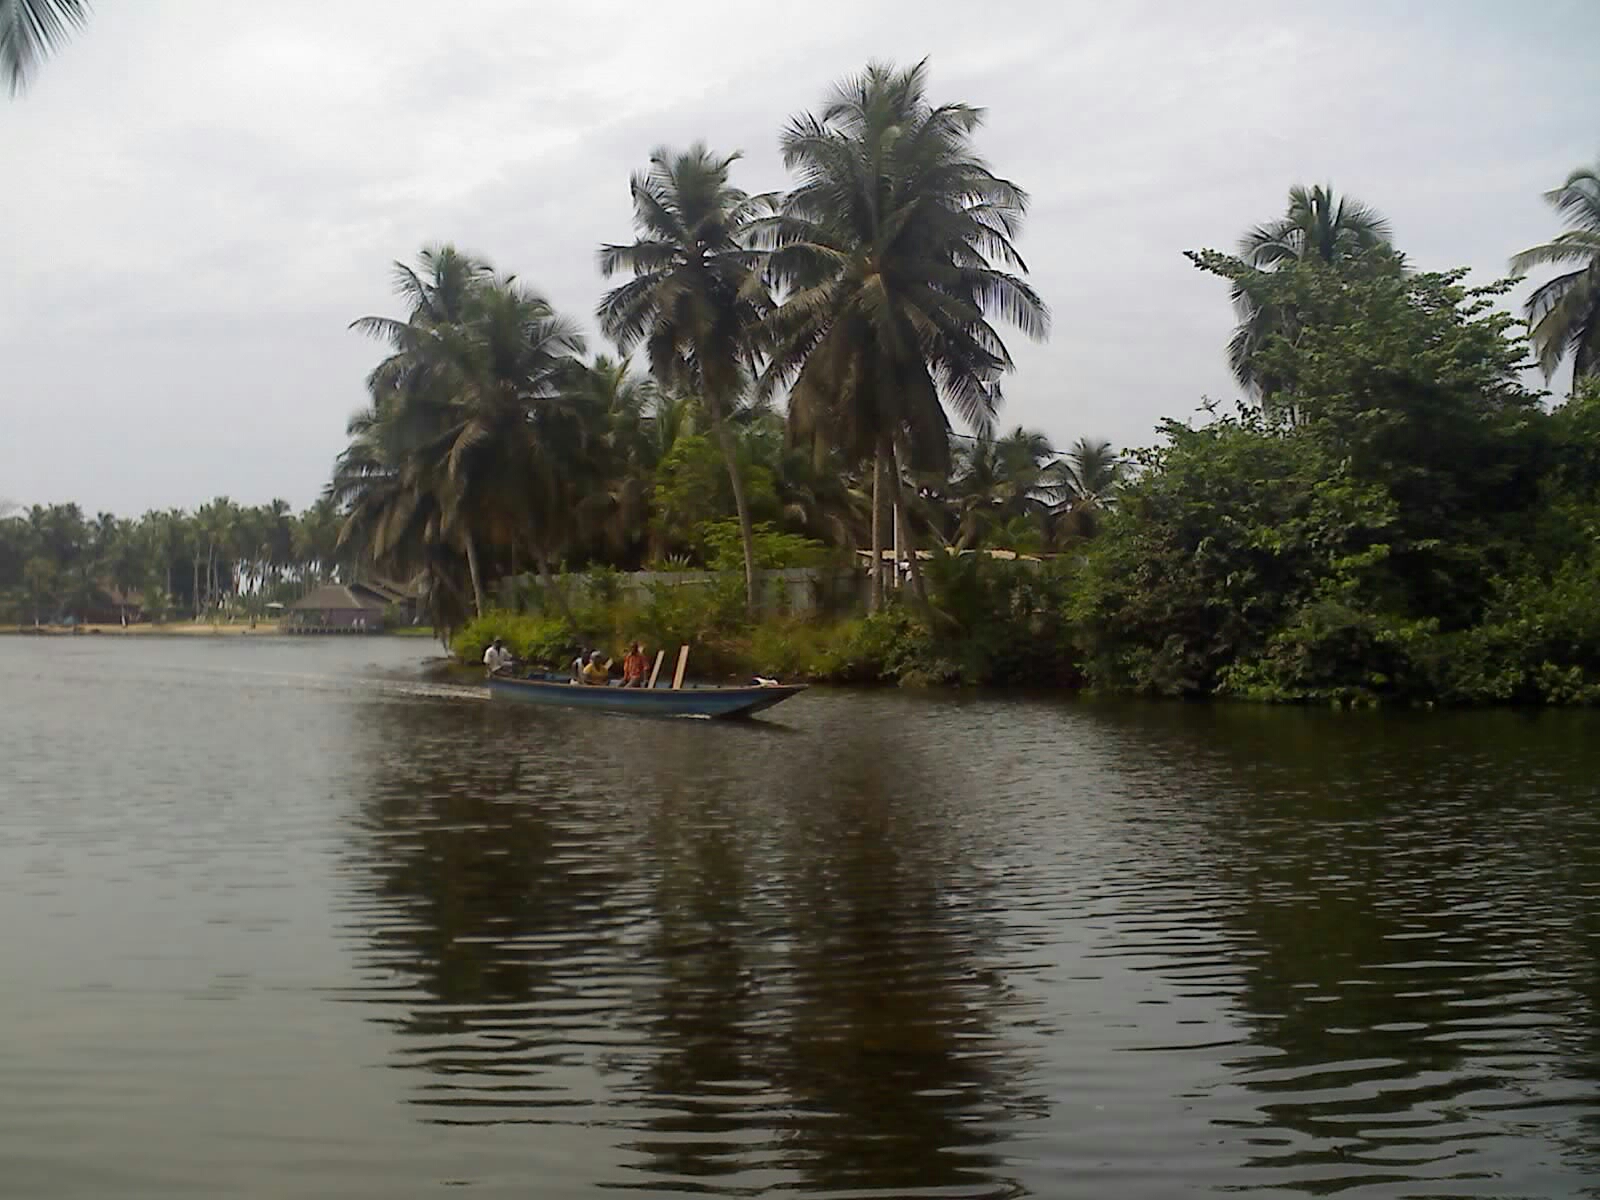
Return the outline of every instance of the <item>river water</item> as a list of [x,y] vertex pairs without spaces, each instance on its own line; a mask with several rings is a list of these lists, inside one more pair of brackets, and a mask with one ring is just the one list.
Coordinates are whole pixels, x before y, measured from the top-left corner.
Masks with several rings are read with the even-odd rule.
[[428,680],[425,643],[401,640],[88,639],[0,640],[0,1197],[591,1197],[605,1189],[740,1196],[1157,1198],[1222,1191],[1374,1197],[1600,1197],[1600,713],[1365,714],[1100,703],[1067,699],[811,691],[747,726],[544,712]]

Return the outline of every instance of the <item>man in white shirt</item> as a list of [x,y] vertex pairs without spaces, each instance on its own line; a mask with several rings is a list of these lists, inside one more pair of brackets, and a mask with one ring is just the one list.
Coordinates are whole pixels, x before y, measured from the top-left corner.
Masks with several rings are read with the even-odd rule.
[[489,675],[493,675],[504,672],[512,666],[513,656],[504,646],[502,639],[496,638],[486,650],[484,655],[483,662]]

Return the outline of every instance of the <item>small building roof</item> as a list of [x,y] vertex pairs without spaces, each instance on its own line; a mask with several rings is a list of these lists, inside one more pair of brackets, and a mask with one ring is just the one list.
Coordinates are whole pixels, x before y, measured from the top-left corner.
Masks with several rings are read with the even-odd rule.
[[395,589],[381,582],[373,580],[357,580],[350,585],[351,589],[357,593],[365,593],[376,598],[385,603],[399,603],[404,599],[403,595]]
[[368,596],[362,596],[345,585],[327,584],[317,588],[292,604],[290,609],[298,611],[364,610],[381,613],[385,607],[382,603]]

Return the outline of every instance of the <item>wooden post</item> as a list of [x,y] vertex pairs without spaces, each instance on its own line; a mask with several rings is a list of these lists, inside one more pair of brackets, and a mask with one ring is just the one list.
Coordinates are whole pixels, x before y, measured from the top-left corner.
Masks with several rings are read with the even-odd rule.
[[680,649],[672,686],[674,690],[680,690],[684,679],[690,648],[686,643]]
[[654,689],[664,660],[664,649],[658,650],[650,676],[647,685],[647,689]]

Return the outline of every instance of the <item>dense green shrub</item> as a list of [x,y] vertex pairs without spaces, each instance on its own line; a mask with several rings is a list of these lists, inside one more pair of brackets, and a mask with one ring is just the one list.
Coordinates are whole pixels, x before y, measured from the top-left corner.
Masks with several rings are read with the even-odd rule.
[[522,614],[498,610],[473,619],[455,635],[451,642],[452,654],[465,663],[480,663],[487,648],[496,637],[501,638],[516,657],[526,662],[558,669],[577,642],[573,629],[563,618]]
[[1201,266],[1264,290],[1271,302],[1297,314],[1297,336],[1269,338],[1257,365],[1274,386],[1261,404],[1197,428],[1168,422],[1163,445],[1138,455],[1138,470],[1074,579],[1069,608],[1091,683],[1109,689],[1301,702],[1593,700],[1600,659],[1595,572],[1587,564],[1600,523],[1588,520],[1600,480],[1600,416],[1587,390],[1552,415],[1519,382],[1524,346],[1495,301],[1504,288],[1464,290],[1457,274],[1339,273],[1308,265],[1259,279],[1235,260],[1199,255]]
[[1069,622],[1068,601],[1072,564],[1060,560],[1050,563],[998,560],[985,555],[934,556],[926,571],[933,617],[924,650],[927,681],[990,685],[1058,686],[1079,682],[1078,656]]

